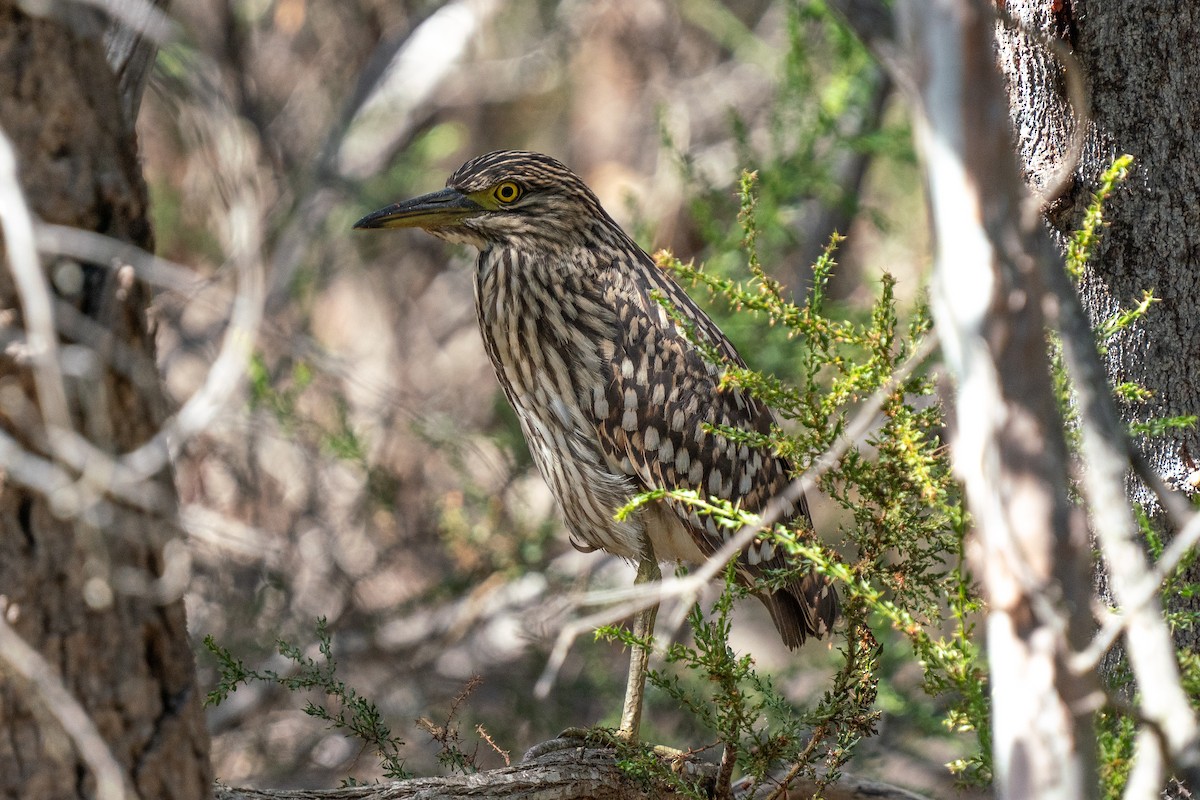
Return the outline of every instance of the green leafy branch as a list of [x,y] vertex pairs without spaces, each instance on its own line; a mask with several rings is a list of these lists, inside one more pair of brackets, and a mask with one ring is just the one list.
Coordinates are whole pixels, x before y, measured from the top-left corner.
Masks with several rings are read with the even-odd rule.
[[333,702],[329,704],[307,700],[303,709],[305,714],[326,722],[330,728],[345,732],[361,741],[364,748],[373,748],[385,778],[396,780],[411,778],[412,774],[406,770],[400,752],[406,742],[393,734],[376,705],[336,677],[337,663],[334,657],[326,619],[322,617],[317,620],[316,630],[319,659],[305,654],[298,646],[280,639],[277,643],[278,653],[294,665],[291,674],[282,674],[273,670],[253,670],[228,650],[218,645],[211,635],[204,638],[204,646],[218,661],[218,683],[206,696],[205,706],[219,705],[241,686],[253,683],[265,683],[277,685],[291,692],[313,691],[323,694]]
[[[820,489],[842,508],[844,523],[818,543],[802,522],[771,526],[757,534],[790,555],[794,570],[765,576],[759,590],[771,591],[811,569],[829,576],[842,591],[845,626],[838,649],[841,659],[827,696],[806,708],[783,714],[789,705],[755,669],[753,660],[728,648],[727,605],[746,593],[727,572],[726,591],[708,616],[692,610],[693,646],[674,645],[654,682],[714,734],[724,753],[722,765],[761,781],[772,763],[789,762],[791,775],[831,781],[860,740],[872,734],[877,711],[873,706],[881,678],[878,642],[872,628],[882,627],[905,639],[925,672],[924,690],[950,698],[942,721],[948,731],[977,733],[979,747],[950,766],[968,780],[986,780],[990,777],[985,663],[971,639],[979,603],[961,554],[966,521],[940,436],[943,423],[930,380],[918,373],[892,385],[894,373],[918,348],[931,327],[927,313],[918,308],[905,327],[899,323],[893,281],[886,277],[865,320],[840,319],[828,308],[827,287],[835,262],[836,234],[814,267],[810,290],[801,300],[792,300],[759,264],[756,176],[748,171],[741,180],[742,245],[748,278],[738,279],[714,274],[660,252],[656,261],[685,282],[705,286],[736,314],[756,314],[796,343],[789,377],[783,378],[722,360],[715,348],[701,349],[722,371],[722,386],[743,388],[777,411],[786,424],[763,434],[717,425],[705,427],[709,434],[771,450],[803,471],[844,436],[850,415],[867,399],[882,394],[879,424],[820,477]],[[725,500],[683,487],[640,494],[621,514],[626,515],[651,502],[680,505],[732,532],[762,524],[758,516]],[[697,334],[663,297],[659,299],[686,336]],[[606,633],[627,638],[629,633],[613,629]]]

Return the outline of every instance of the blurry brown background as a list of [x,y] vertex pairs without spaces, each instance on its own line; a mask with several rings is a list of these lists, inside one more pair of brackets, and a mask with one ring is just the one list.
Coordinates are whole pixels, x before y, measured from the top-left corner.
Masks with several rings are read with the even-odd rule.
[[[723,223],[736,236],[734,189],[748,149],[770,161],[772,116],[789,47],[789,24],[819,26],[796,3],[762,0],[459,0],[433,3],[386,0],[194,0],[174,5],[183,38],[162,51],[139,127],[161,254],[196,269],[201,286],[158,298],[160,359],[171,394],[180,402],[196,391],[219,347],[238,288],[227,246],[248,217],[269,293],[248,384],[206,435],[188,442],[177,468],[195,573],[187,607],[194,639],[210,634],[253,667],[285,670],[273,641],[312,642],[315,617],[328,617],[343,679],[380,704],[418,774],[437,773],[437,746],[412,722],[421,715],[444,724],[453,699],[476,674],[483,682],[457,713],[465,750],[476,747],[478,723],[513,756],[564,727],[616,721],[626,658],[614,645],[579,640],[545,702],[532,689],[565,612],[564,598],[590,587],[626,586],[633,570],[610,557],[571,550],[484,355],[474,319],[469,254],[416,232],[351,233],[354,219],[389,202],[437,188],[461,161],[490,149],[519,148],[549,152],[575,169],[646,248],[669,247],[684,259],[706,255],[691,203],[704,192],[730,201]],[[925,256],[923,208],[910,162],[829,150],[828,173],[857,207],[821,197],[798,198],[788,209],[795,233],[767,265],[793,288],[802,289],[807,267],[834,227],[849,233],[834,290],[847,307],[868,300],[883,268],[900,277],[899,294],[912,304]],[[268,786],[334,785],[346,775],[373,778],[374,761],[353,742],[301,714],[302,699],[254,685],[210,711],[217,776],[226,783]],[[942,794],[951,784],[942,764],[956,756],[954,745],[912,721],[919,669],[899,665],[883,701],[882,736],[863,747],[853,769]],[[733,644],[752,653],[797,700],[819,692],[829,656],[818,646],[788,655],[756,602],[743,609]],[[646,737],[678,746],[710,743],[685,718],[651,696]],[[871,86],[865,111],[843,123],[851,134],[869,133],[896,115],[884,86]],[[479,765],[496,766],[502,758],[482,744]],[[202,682],[212,685],[213,661],[200,654]],[[832,54],[804,53],[817,67]]]

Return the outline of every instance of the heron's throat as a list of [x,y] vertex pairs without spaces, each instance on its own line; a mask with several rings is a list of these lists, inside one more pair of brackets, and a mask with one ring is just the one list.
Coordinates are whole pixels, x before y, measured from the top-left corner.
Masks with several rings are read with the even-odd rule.
[[615,324],[614,314],[603,296],[596,270],[597,259],[594,253],[579,254],[521,250],[513,247],[494,246],[480,252],[474,280],[478,320],[498,372],[508,372],[518,365],[521,353],[541,353],[556,350],[566,363],[576,367],[585,361],[597,370],[595,361],[602,344],[612,338]]
[[527,291],[544,292],[553,295],[577,289],[579,284],[595,276],[599,263],[594,250],[586,247],[570,247],[548,246],[543,242],[518,241],[491,245],[481,250],[476,266],[478,283],[494,280],[498,289],[500,283],[510,284],[515,292]]

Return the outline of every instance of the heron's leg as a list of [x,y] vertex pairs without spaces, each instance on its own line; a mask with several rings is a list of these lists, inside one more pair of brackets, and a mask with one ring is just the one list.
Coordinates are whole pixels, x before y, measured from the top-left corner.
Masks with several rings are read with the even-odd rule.
[[[643,704],[650,649],[636,646],[631,647],[630,664],[625,697],[617,736],[630,741],[638,741]],[[653,635],[658,607],[656,603],[641,611],[635,616],[633,634],[640,640],[647,640]],[[661,574],[657,560],[652,552],[641,557],[634,586],[640,586],[659,581]]]

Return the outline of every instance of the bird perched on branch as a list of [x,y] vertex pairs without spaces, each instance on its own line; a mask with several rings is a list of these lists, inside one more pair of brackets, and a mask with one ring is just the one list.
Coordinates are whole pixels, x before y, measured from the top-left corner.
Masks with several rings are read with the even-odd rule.
[[[738,388],[720,387],[722,367],[707,362],[685,331],[686,326],[732,363],[744,364],[732,345],[706,313],[619,228],[580,178],[554,158],[532,152],[497,151],[468,161],[449,178],[445,189],[389,206],[359,219],[354,228],[421,228],[443,240],[469,244],[480,250],[474,274],[476,309],[485,347],[506,395],[518,415],[534,461],[556,498],[577,548],[603,550],[637,563],[639,584],[660,579],[659,561],[699,562],[719,549],[730,532],[688,506],[670,499],[649,504],[621,521],[613,515],[635,495],[656,488],[688,488],[740,504],[741,508],[760,514],[772,500],[780,504],[780,520],[810,519],[803,495],[790,502],[782,495],[791,480],[788,465],[766,448],[755,448],[706,429],[705,423],[767,433],[775,419],[765,404]],[[792,649],[830,629],[837,612],[837,596],[824,577],[811,573],[773,590],[757,589],[786,645]],[[634,647],[619,735],[637,739],[648,654]],[[768,541],[757,541],[744,548],[737,563],[738,578],[749,587],[766,571],[787,568],[786,558]],[[636,617],[634,634],[652,635],[655,607]],[[665,298],[677,311],[673,319],[657,298]]]

